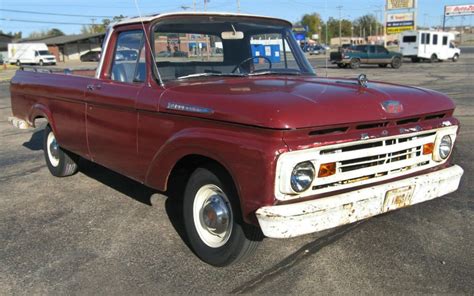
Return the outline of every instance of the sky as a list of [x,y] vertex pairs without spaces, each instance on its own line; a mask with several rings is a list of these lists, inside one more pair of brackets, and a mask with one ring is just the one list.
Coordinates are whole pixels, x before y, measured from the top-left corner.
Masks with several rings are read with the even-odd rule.
[[[135,6],[136,1],[142,15],[161,12],[180,11],[186,8],[191,10],[193,6],[193,0],[175,0],[167,1],[159,0],[102,0],[98,1],[82,0],[0,0],[0,30],[6,32],[15,31],[22,31],[25,38],[33,31],[42,31],[54,28],[58,28],[67,34],[80,33],[81,24],[99,23],[103,17],[119,15],[136,16],[140,13]],[[364,14],[371,13],[378,16],[381,22],[383,17],[381,11],[385,4],[385,0],[369,0],[365,1],[345,0],[240,0],[241,12],[279,17],[295,22],[299,20],[304,13],[318,12],[325,20],[329,17],[339,18],[338,6],[342,6],[341,17],[347,19],[352,20]],[[442,21],[442,16],[445,5],[467,4],[474,3],[474,0],[417,0],[418,4],[417,19],[419,25],[423,26],[427,25],[432,26],[440,25]],[[237,11],[237,0],[210,0],[207,6],[207,11]],[[447,25],[474,25],[474,16],[447,18]],[[204,0],[196,0],[198,10],[204,10]],[[71,16],[49,15],[42,13],[67,14]],[[2,10],[14,10],[32,12],[36,13],[15,12]],[[76,24],[55,24],[46,22],[74,23]]]

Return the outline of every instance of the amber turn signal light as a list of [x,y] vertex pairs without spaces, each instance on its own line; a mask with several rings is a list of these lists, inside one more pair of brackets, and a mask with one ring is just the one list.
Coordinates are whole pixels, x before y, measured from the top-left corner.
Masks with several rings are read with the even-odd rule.
[[427,155],[432,154],[434,150],[434,145],[435,147],[434,143],[428,143],[423,145],[423,155]]
[[336,163],[328,163],[324,164],[321,164],[319,170],[318,177],[328,177],[334,175],[336,172]]

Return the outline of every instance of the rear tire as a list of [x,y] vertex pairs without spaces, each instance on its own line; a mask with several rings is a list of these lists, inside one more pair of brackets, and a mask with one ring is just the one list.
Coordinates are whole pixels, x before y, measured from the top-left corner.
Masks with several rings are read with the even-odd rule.
[[391,63],[391,67],[395,69],[399,69],[401,67],[402,63],[402,62],[401,58],[397,57],[393,58],[393,59]]
[[337,66],[339,68],[344,68],[345,66],[346,65],[342,63],[338,63]]
[[438,61],[438,59],[436,54],[432,54],[432,56],[430,58],[430,63],[434,63]]
[[200,259],[213,266],[222,267],[244,259],[253,253],[262,237],[261,231],[254,226],[246,224],[242,219],[239,200],[233,183],[224,170],[216,166],[205,166],[195,170],[189,179],[185,189],[183,201],[183,216],[185,229],[191,248]]
[[70,176],[76,173],[78,169],[77,163],[78,157],[75,155],[62,149],[58,144],[56,140],[55,136],[50,126],[48,124],[45,128],[44,133],[43,147],[46,163],[50,172],[54,176],[59,177],[63,177]]
[[358,69],[360,66],[360,60],[358,59],[353,59],[350,61],[350,65],[351,69]]
[[452,59],[453,62],[457,62],[459,59],[459,55],[457,54],[455,54]]

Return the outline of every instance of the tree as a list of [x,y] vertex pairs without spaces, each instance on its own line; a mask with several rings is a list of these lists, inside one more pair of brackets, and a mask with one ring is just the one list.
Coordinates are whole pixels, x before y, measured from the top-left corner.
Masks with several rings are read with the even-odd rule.
[[323,35],[321,40],[325,42],[326,38],[326,27],[327,25],[327,30],[328,37],[327,39],[329,43],[331,39],[332,38],[339,37],[339,28],[341,25],[341,37],[350,37],[352,33],[352,28],[353,24],[350,20],[344,19],[341,20],[330,17],[327,22],[327,23],[323,25],[322,35]]
[[13,37],[13,39],[21,39],[22,37],[22,33],[21,31],[15,32],[11,32],[11,31],[7,33],[8,32],[2,32],[4,31],[0,30],[0,34],[3,34],[8,35]]
[[56,28],[51,28],[53,29],[40,31],[31,32],[28,37],[29,38],[37,39],[44,38],[54,37],[59,36],[63,36],[65,35],[61,30]]
[[366,36],[379,34],[379,35],[383,34],[383,25],[378,22],[376,17],[375,16],[371,14],[367,14],[367,15],[362,16],[355,20],[354,23],[354,34],[361,37],[366,37]]
[[317,13],[314,13],[310,14],[305,14],[302,18],[300,22],[301,25],[306,27],[308,28],[307,37],[311,38],[313,34],[319,34],[321,38],[321,34],[322,22],[320,15]]
[[104,33],[109,25],[112,23],[117,22],[125,18],[123,15],[118,15],[120,16],[115,16],[111,19],[106,18],[102,19],[102,23],[100,24],[86,25],[82,26],[81,31],[82,34],[87,34]]

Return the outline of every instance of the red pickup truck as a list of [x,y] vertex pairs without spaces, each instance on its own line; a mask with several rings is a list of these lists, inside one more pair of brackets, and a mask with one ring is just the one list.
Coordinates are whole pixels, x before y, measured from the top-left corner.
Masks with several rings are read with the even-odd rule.
[[11,82],[12,123],[21,128],[33,127],[38,118],[46,119],[44,150],[47,166],[54,176],[62,177],[72,175],[77,171],[77,158],[83,157],[165,193],[176,177],[184,178],[182,207],[185,229],[192,249],[203,261],[216,266],[224,266],[248,256],[263,237],[287,238],[328,229],[442,196],[458,189],[463,170],[449,162],[460,124],[453,116],[454,102],[444,95],[430,90],[369,81],[363,76],[358,79],[318,78],[294,38],[290,23],[284,20],[252,15],[216,13],[172,13],[125,20],[110,26],[105,39],[101,59],[96,72],[55,72],[24,68],[18,71]]

